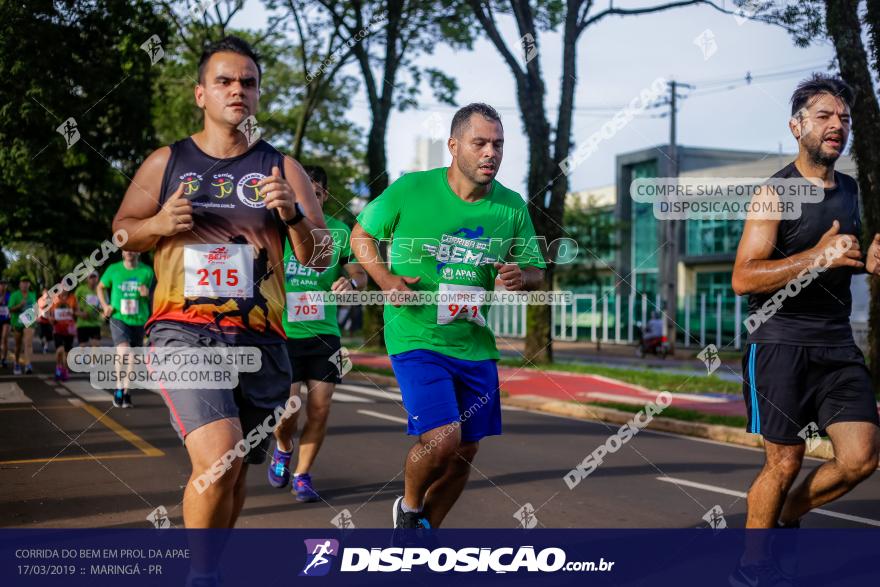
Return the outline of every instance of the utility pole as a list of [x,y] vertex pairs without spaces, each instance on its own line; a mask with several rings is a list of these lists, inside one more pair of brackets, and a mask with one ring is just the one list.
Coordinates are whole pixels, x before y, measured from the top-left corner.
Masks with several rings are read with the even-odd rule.
[[[677,289],[677,275],[679,255],[678,238],[679,222],[674,220],[663,220],[662,231],[663,242],[662,247],[661,285],[660,290],[665,300],[664,315],[665,330],[670,347],[670,351],[674,352],[676,343]],[[669,169],[669,177],[678,179],[679,171],[679,160],[677,146],[677,101],[679,97],[676,91],[680,88],[692,89],[691,85],[672,80],[668,83],[670,92],[667,101],[670,107],[670,128],[668,154],[670,160]]]

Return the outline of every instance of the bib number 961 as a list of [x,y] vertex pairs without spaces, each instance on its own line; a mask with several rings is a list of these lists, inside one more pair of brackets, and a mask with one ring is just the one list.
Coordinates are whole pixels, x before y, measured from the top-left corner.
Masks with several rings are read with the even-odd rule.
[[437,324],[449,324],[457,320],[467,320],[475,323],[479,326],[486,326],[486,322],[481,310],[484,301],[485,291],[482,287],[452,284],[440,283],[439,290],[440,298],[437,305]]

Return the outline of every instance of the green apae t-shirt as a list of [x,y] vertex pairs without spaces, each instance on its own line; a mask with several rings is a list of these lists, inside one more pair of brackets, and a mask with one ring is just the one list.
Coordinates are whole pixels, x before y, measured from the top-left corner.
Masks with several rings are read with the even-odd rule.
[[289,241],[286,241],[284,256],[286,305],[284,315],[284,329],[288,337],[298,339],[314,337],[320,335],[340,335],[337,319],[337,306],[333,304],[324,304],[318,301],[316,295],[307,295],[330,291],[333,283],[342,275],[344,265],[348,262],[351,255],[350,242],[350,229],[342,222],[332,217],[324,215],[325,222],[334,242],[332,262],[326,270],[320,273],[299,263],[293,254]]
[[96,291],[92,290],[86,283],[82,283],[74,291],[77,301],[78,310],[86,313],[86,317],[76,317],[76,327],[98,327],[102,326],[101,307]]
[[384,313],[386,345],[390,355],[417,349],[425,349],[465,360],[495,359],[499,357],[493,334],[487,324],[489,304],[474,303],[473,294],[480,291],[493,291],[496,274],[494,262],[515,263],[521,266],[545,267],[525,201],[515,192],[494,181],[488,194],[476,202],[467,202],[458,197],[447,184],[447,168],[439,168],[424,172],[409,173],[397,180],[361,212],[357,220],[366,232],[378,239],[391,239],[389,254],[392,274],[419,277],[420,281],[408,287],[416,291],[439,292],[449,299],[461,302],[400,306],[386,304]]
[[[25,326],[20,319],[21,314],[36,305],[37,298],[36,297],[35,292],[29,291],[27,294],[26,302],[24,306],[16,311],[10,311],[11,317],[11,321],[13,328],[20,329],[24,328]],[[14,290],[16,291],[11,292],[8,305],[11,308],[21,303],[24,298],[20,289]],[[33,327],[33,323],[27,326],[29,327]]]
[[139,288],[142,285],[150,287],[154,278],[154,273],[151,267],[142,263],[131,269],[126,268],[122,260],[109,266],[105,271],[100,280],[104,287],[110,289],[110,304],[115,310],[111,317],[131,326],[143,326],[150,316],[149,299],[140,295]]

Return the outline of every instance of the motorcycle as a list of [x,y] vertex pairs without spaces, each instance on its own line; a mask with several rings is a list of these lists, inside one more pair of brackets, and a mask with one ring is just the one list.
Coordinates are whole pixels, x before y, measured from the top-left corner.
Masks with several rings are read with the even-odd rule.
[[652,354],[657,356],[662,359],[666,358],[670,350],[668,339],[666,335],[646,339],[643,334],[641,321],[636,324],[636,354],[639,358],[643,358],[648,354]]

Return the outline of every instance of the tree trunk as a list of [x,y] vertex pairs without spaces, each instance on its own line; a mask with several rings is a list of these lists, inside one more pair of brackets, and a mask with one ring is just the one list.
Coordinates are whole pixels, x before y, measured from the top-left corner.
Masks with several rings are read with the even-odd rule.
[[[379,107],[373,110],[373,123],[370,129],[368,140],[367,159],[370,182],[368,187],[371,201],[378,197],[389,185],[389,177],[387,171],[386,139],[388,115]],[[363,307],[363,325],[362,332],[365,346],[376,346],[385,349],[383,310],[382,306],[368,305]],[[386,247],[380,243],[380,250],[386,258]],[[372,289],[374,285],[371,280],[368,285]]]
[[[852,153],[858,168],[858,178],[864,217],[863,240],[869,241],[876,232],[880,232],[880,133],[880,109],[873,88],[867,54],[861,40],[861,26],[858,15],[858,0],[826,0],[826,25],[828,34],[834,44],[842,77],[853,87],[856,95],[851,111],[853,123],[852,138]],[[869,345],[868,362],[875,387],[880,386],[880,278],[870,277],[869,323]],[[876,2],[868,1],[870,25],[876,24],[879,8]],[[877,39],[877,30],[872,25],[872,38]]]

